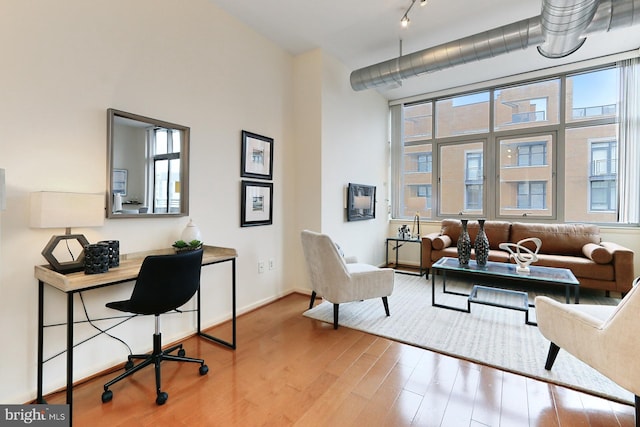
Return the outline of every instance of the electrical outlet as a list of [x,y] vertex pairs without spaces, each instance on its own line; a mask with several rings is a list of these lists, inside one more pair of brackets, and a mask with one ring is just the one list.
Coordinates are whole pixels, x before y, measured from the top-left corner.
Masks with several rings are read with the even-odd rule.
[[264,273],[265,269],[265,262],[263,261],[259,261],[258,264],[258,273]]
[[269,270],[273,270],[275,267],[275,261],[272,257],[270,260],[269,258]]

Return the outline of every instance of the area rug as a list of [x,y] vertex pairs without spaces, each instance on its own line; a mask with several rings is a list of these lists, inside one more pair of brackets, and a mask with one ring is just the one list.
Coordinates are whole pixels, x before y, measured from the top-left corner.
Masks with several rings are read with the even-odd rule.
[[[341,327],[348,327],[397,341],[549,382],[624,403],[633,404],[634,396],[584,363],[561,350],[551,371],[544,370],[549,343],[541,334],[536,326],[525,325],[524,312],[489,306],[473,304],[469,314],[431,306],[431,280],[396,273],[394,292],[389,298],[391,316],[386,318],[381,298],[340,304],[339,323]],[[333,305],[325,301],[303,314],[308,317],[329,323],[333,323]],[[436,278],[436,302],[466,308],[466,297],[441,293],[440,278]],[[605,297],[599,293],[582,291],[580,302],[586,304],[617,304],[619,299]],[[547,287],[543,289],[527,289],[531,303],[537,294],[544,294],[564,302],[563,288]],[[447,278],[447,290],[469,291],[472,285],[461,279],[452,280]],[[535,321],[535,309],[531,309],[529,314],[530,320]]]

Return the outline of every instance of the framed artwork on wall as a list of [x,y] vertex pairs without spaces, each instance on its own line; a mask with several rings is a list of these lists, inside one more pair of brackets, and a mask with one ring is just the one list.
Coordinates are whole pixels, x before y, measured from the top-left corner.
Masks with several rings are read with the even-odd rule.
[[242,181],[241,214],[241,227],[268,225],[272,224],[273,202],[272,204],[273,192],[273,183],[253,181]]
[[241,172],[241,177],[245,177],[259,179],[271,180],[273,176],[273,139],[268,137],[242,130]]
[[119,194],[122,196],[127,196],[127,169],[117,169],[113,168],[112,184],[113,194]]
[[347,193],[347,220],[350,221],[373,219],[375,218],[375,208],[376,186],[349,183]]

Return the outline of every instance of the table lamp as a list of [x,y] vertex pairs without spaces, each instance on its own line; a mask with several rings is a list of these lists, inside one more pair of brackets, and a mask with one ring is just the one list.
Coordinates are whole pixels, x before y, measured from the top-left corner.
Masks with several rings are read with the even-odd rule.
[[[66,234],[53,236],[42,251],[42,254],[53,270],[64,274],[84,270],[84,246],[90,244],[83,234],[71,234],[71,227],[95,227],[103,225],[105,214],[104,208],[105,202],[103,194],[57,192],[50,192],[45,191],[31,193],[30,228],[66,228]],[[65,242],[68,261],[62,260],[63,250],[56,250],[60,242]],[[69,242],[75,240],[74,245],[79,244],[80,248],[76,257]]]
[[[413,238],[418,239],[420,238],[420,211],[424,209],[426,203],[425,197],[409,197],[406,206],[415,212],[413,220],[413,224],[411,233]],[[417,223],[417,234],[415,234],[415,229]]]

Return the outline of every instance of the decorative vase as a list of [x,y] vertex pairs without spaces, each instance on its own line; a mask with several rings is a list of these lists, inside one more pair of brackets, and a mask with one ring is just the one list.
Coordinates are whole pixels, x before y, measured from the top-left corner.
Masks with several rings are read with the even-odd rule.
[[108,255],[109,259],[109,268],[115,267],[119,267],[119,240],[106,240],[98,242],[100,244],[107,244],[109,249]]
[[458,239],[457,244],[457,248],[459,264],[464,266],[468,265],[470,257],[471,251],[471,242],[467,227],[468,220],[465,219],[461,220],[462,226],[462,231]]
[[84,261],[84,270],[85,274],[98,274],[107,272],[109,268],[109,245],[104,243],[99,243],[95,244],[84,245],[84,252],[85,256]]
[[186,226],[181,235],[182,240],[188,243],[194,240],[202,241],[200,230],[194,222],[190,219],[188,224]]
[[487,263],[489,255],[489,243],[488,238],[485,232],[484,227],[485,219],[478,219],[479,226],[479,230],[474,243],[474,248],[476,263],[480,266],[485,266]]

